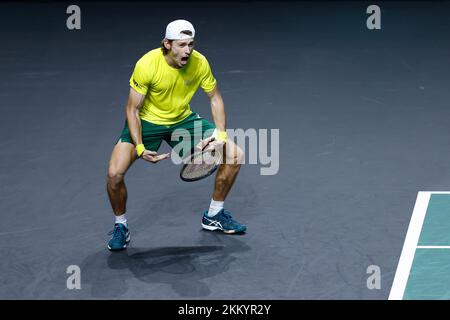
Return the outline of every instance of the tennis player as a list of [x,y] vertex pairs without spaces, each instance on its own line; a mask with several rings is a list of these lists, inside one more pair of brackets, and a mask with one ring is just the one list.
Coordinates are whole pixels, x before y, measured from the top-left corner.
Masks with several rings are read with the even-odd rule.
[[[173,139],[172,135],[176,129],[185,129],[191,134],[193,147],[202,148],[222,148],[225,160],[218,168],[209,209],[204,212],[201,223],[202,227],[207,230],[220,230],[226,233],[238,233],[246,231],[246,226],[234,220],[228,211],[224,210],[224,202],[238,174],[243,158],[243,151],[226,136],[226,117],[223,100],[207,59],[194,48],[195,29],[188,20],[175,20],[167,25],[165,36],[159,48],[150,51],[137,61],[130,82],[130,91],[126,108],[126,119],[123,131],[112,151],[107,174],[107,191],[115,217],[115,223],[112,237],[108,243],[109,250],[121,250],[126,248],[130,240],[130,233],[127,222],[126,213],[127,189],[123,178],[135,160],[139,158],[154,164],[170,157],[169,153],[161,154],[157,153],[163,139],[173,148],[180,142]],[[215,126],[191,110],[189,102],[200,85],[209,98]],[[194,126],[200,126],[203,132],[210,132],[209,136],[195,137]]]

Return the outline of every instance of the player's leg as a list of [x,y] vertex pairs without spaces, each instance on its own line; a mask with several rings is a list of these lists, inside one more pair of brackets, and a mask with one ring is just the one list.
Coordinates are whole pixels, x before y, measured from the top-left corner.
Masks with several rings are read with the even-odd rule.
[[125,174],[134,161],[137,159],[137,156],[134,145],[128,142],[123,142],[119,141],[114,148],[109,162],[107,178],[107,191],[114,215],[118,216],[122,215],[126,212],[127,190],[124,179]]
[[240,167],[243,161],[243,152],[239,146],[238,146],[232,141],[228,139],[224,147],[224,163],[219,166],[216,176],[213,194],[213,199],[216,201],[225,201],[226,198],[229,192],[232,187],[240,169]]
[[111,250],[121,250],[126,248],[128,243],[130,240],[130,234],[125,216],[127,196],[127,190],[124,179],[125,174],[134,161],[138,158],[133,144],[128,142],[122,142],[120,139],[113,149],[108,167],[107,180],[107,190],[111,206],[115,216],[115,224],[112,237],[108,244],[108,248]]
[[219,167],[216,175],[212,199],[210,205],[209,210],[204,213],[202,220],[202,227],[207,230],[220,230],[226,233],[240,233],[246,231],[247,227],[243,224],[233,219],[230,213],[224,209],[224,202],[235,181],[240,169],[240,167],[243,162],[243,151],[233,141],[228,140],[224,147],[224,162]]

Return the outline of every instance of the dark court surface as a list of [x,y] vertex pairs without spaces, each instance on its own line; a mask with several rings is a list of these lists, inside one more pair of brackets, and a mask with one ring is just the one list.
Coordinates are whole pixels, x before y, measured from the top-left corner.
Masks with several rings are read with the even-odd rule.
[[[367,30],[366,23],[368,2],[217,2],[163,3],[81,2],[81,30],[66,29],[66,7],[72,3],[46,2],[0,4],[0,133],[0,213],[0,299],[384,299],[388,297],[418,190],[450,190],[450,85],[449,2],[381,2],[381,30]],[[192,21],[197,30],[197,49],[208,58],[225,100],[229,128],[280,129],[279,174],[261,176],[261,164],[245,164],[225,204],[235,218],[249,225],[246,235],[231,236],[200,230],[201,214],[209,205],[214,178],[190,184],[178,179],[179,167],[169,161],[153,165],[139,160],[126,175],[129,194],[127,215],[133,238],[129,250],[111,254],[105,246],[114,222],[105,187],[107,161],[124,122],[124,108],[129,90],[128,81],[136,61],[149,50],[159,46],[167,23],[180,17]],[[208,98],[199,90],[190,106],[211,121]],[[81,267],[81,289],[69,290],[66,285],[69,265]],[[381,289],[367,289],[367,267],[377,265],[381,272]]]

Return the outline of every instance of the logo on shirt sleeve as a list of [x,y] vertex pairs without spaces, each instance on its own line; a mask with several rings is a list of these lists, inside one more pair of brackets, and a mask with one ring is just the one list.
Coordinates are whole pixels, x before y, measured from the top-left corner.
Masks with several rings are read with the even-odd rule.
[[139,88],[141,89],[143,87],[133,78],[132,80],[134,85]]

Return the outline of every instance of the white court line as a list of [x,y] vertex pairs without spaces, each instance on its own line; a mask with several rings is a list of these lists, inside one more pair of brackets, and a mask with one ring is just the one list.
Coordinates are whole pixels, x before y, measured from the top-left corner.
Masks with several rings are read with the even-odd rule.
[[417,249],[450,249],[450,246],[417,246]]
[[418,194],[410,222],[405,240],[397,268],[390,294],[388,300],[402,300],[412,264],[418,242],[429,202],[431,196],[431,192],[420,191]]
[[431,194],[450,194],[450,191],[428,191],[424,192],[426,191],[420,191],[423,192]]

